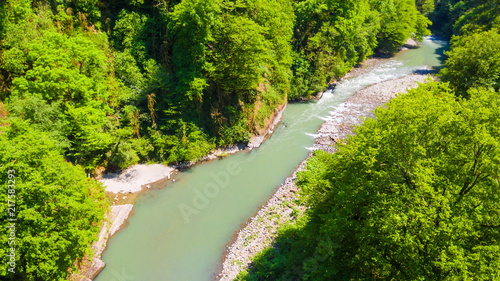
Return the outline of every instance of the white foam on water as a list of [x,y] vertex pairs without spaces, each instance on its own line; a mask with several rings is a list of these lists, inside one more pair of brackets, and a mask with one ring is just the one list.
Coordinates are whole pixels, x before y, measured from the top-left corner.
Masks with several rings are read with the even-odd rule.
[[332,118],[330,116],[326,117],[318,116],[318,118],[324,121],[328,121]]

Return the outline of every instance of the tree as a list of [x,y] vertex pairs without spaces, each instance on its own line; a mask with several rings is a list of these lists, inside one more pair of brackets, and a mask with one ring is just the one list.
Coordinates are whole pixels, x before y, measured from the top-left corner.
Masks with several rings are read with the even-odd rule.
[[496,0],[441,0],[436,2],[435,11],[429,15],[433,23],[433,32],[445,37],[450,38],[454,35],[459,35],[470,34],[477,31],[486,31],[492,28],[500,28],[500,8]]
[[[15,242],[8,243],[9,234],[0,236],[1,245],[11,245],[0,248],[1,259],[0,272],[3,280],[66,280],[69,268],[73,267],[75,261],[83,258],[89,251],[91,243],[96,240],[104,214],[108,207],[103,191],[103,186],[96,181],[88,177],[82,168],[66,162],[54,143],[47,134],[32,129],[26,121],[12,119],[7,126],[0,127],[0,176],[4,184],[0,187],[2,200],[7,203],[8,198],[15,202],[15,209],[7,209],[7,204],[0,204],[1,221],[7,222],[8,218],[16,218],[15,227]],[[7,272],[10,247],[15,248],[15,273]],[[10,184],[15,185],[15,192],[9,192],[7,183],[10,178]],[[15,212],[15,217],[7,216],[11,212]],[[12,174],[16,177],[11,179],[8,174]]]
[[416,0],[416,6],[417,8],[422,14],[426,16],[435,10],[434,9],[435,5],[434,0]]
[[81,165],[87,170],[90,171],[99,165],[107,151],[109,151],[114,140],[110,134],[104,130],[107,120],[105,112],[97,108],[86,106],[84,107],[70,107],[67,112],[70,122],[72,131],[71,134],[71,139],[74,144],[70,152],[71,157],[74,163]]
[[380,12],[382,18],[381,21],[381,29],[378,35],[379,44],[378,49],[384,52],[395,53],[406,41],[406,40],[413,36],[420,40],[421,40],[423,36],[430,35],[430,33],[426,27],[432,23],[418,11],[415,5],[415,1],[411,0],[398,1],[392,0],[375,0],[372,4],[374,8]]
[[[447,278],[490,280],[498,276],[492,268],[499,264],[497,240],[500,234],[496,227],[500,221],[500,210],[496,207],[500,195],[497,191],[499,170],[499,118],[492,118],[499,113],[498,93],[484,91],[476,92],[470,102],[456,102],[453,94],[446,86],[432,84],[424,86],[390,102],[386,109],[381,108],[376,111],[377,120],[368,120],[333,158],[333,167],[331,171],[331,191],[325,194],[324,204],[330,208],[322,218],[323,224],[320,230],[322,243],[318,243],[317,252],[328,256],[323,264],[331,269],[332,276],[352,277],[356,279],[371,276],[381,278],[405,280],[429,279],[436,280]],[[313,258],[303,265],[310,277],[320,275],[323,267],[315,268]]]
[[141,66],[148,58],[146,42],[148,41],[146,37],[148,33],[146,33],[148,17],[134,12],[128,12],[125,10],[121,10],[118,16],[119,18],[115,23],[113,35],[116,49],[120,51],[125,51],[133,55],[136,60],[140,62]]
[[471,35],[467,36],[456,37],[452,43],[451,50],[447,52],[448,58],[445,63],[445,67],[441,70],[440,74],[443,80],[449,82],[456,90],[458,94],[467,97],[469,88],[486,87],[490,87],[498,90],[500,87],[500,35],[496,29],[490,31],[475,33]]
[[256,89],[261,81],[264,71],[264,67],[269,59],[267,53],[268,43],[263,36],[265,29],[250,19],[243,17],[228,16],[218,24],[216,33],[214,39],[215,43],[213,55],[213,72],[209,74],[213,78],[215,86],[223,90],[217,93],[220,99],[224,99],[224,95],[241,95],[250,90]]
[[453,31],[455,35],[464,35],[471,34],[476,32],[485,31],[489,30],[493,28],[500,29],[500,7],[497,1],[493,0],[485,0],[481,1],[473,1],[470,5],[478,5],[468,10],[456,20],[453,24]]
[[13,79],[13,94],[19,96],[34,95],[39,96],[48,101],[70,101],[83,104],[91,100],[104,99],[108,98],[108,93],[105,84],[107,74],[105,53],[88,38],[82,35],[71,37],[58,33],[53,30],[44,31],[42,36],[34,40],[27,46],[29,51],[26,55],[26,64],[31,64],[32,68],[28,69],[25,76]]
[[453,92],[446,84],[432,83],[423,85],[389,102],[386,108],[377,108],[376,119],[367,119],[344,144],[338,146],[335,155],[319,151],[308,162],[306,171],[299,174],[298,185],[302,188],[303,197],[310,210],[296,225],[282,229],[275,245],[256,258],[253,268],[240,280],[266,280],[266,275],[274,280],[361,280],[383,279],[388,280],[494,280],[500,277],[497,269],[500,264],[500,248],[498,244],[500,237],[499,177],[500,173],[500,94],[486,89],[471,90],[471,100],[457,100]]
[[309,97],[322,91],[328,83],[343,76],[355,65],[370,56],[377,45],[376,36],[380,29],[379,13],[371,5],[368,1],[318,1],[309,0],[297,2],[295,6],[296,20],[294,30],[294,48],[295,54],[292,69],[293,73],[291,98]]
[[216,18],[220,15],[221,1],[215,0],[206,1],[192,0],[185,0],[175,6],[174,10],[171,14],[171,22],[169,22],[169,28],[171,32],[171,37],[173,41],[173,56],[174,71],[178,82],[175,90],[180,95],[184,95],[179,99],[185,108],[194,106],[195,112],[190,113],[192,119],[198,119],[201,109],[201,105],[203,101],[203,93],[208,85],[207,79],[204,75],[210,67],[206,58],[209,46],[209,43],[212,39],[212,28],[215,24]]

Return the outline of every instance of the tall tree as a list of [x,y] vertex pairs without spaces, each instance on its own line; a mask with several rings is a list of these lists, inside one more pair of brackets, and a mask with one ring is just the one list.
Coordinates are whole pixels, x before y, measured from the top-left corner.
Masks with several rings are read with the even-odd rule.
[[[83,169],[65,161],[54,143],[47,134],[31,129],[28,122],[15,119],[9,122],[7,126],[0,127],[0,177],[4,183],[0,187],[2,200],[7,203],[9,198],[14,205],[0,204],[1,220],[6,223],[8,218],[18,220],[14,223],[15,239],[8,240],[12,235],[0,235],[0,243],[5,246],[0,248],[1,259],[0,274],[3,280],[66,280],[69,268],[73,267],[75,261],[84,258],[85,254],[91,254],[89,251],[91,243],[96,240],[104,214],[108,207],[101,184],[87,176]],[[15,273],[8,272],[10,248],[15,248]]]
[[206,57],[208,52],[209,44],[213,39],[212,30],[221,10],[221,1],[217,0],[202,1],[198,0],[184,0],[176,6],[170,16],[169,28],[173,42],[173,53],[172,53],[174,69],[177,85],[175,90],[181,97],[181,102],[184,108],[189,108],[194,106],[195,111],[191,111],[190,121],[198,121],[201,111],[201,107],[203,99],[203,93],[209,85],[205,75],[210,67]]
[[378,49],[387,52],[393,53],[406,42],[406,40],[413,36],[419,39],[431,33],[426,28],[431,22],[416,9],[415,1],[411,0],[395,1],[397,0],[374,0],[372,3],[373,7],[379,11],[381,15],[381,29],[378,35],[379,44]]
[[469,88],[488,87],[498,90],[500,87],[500,35],[498,30],[494,30],[476,33],[466,36],[456,37],[453,42],[451,50],[446,54],[450,57],[445,61],[445,67],[441,70],[440,74],[443,80],[448,82],[456,89],[458,94],[467,97]]

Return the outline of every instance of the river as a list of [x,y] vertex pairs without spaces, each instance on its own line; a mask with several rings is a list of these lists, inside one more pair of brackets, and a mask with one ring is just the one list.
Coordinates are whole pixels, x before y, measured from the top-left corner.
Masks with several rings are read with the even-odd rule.
[[356,91],[369,85],[407,75],[425,66],[440,67],[440,54],[446,43],[433,37],[427,37],[419,48],[402,52],[363,75],[342,81],[333,91],[326,92],[320,100],[314,102],[289,104],[283,115],[282,122],[269,140],[257,149],[232,155],[220,160],[199,164],[177,175],[177,180],[163,189],[147,191],[139,197],[134,206],[134,214],[129,218],[127,226],[110,239],[108,246],[102,257],[107,267],[97,276],[96,281],[200,281],[213,279],[219,265],[226,246],[232,236],[268,199],[283,181],[307,155],[314,142],[314,134],[330,113]]

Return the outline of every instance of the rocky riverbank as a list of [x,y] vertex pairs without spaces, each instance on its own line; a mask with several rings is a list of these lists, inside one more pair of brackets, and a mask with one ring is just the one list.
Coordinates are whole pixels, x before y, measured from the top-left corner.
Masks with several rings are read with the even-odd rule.
[[112,206],[110,210],[106,215],[105,221],[100,231],[98,239],[92,246],[93,255],[91,259],[84,258],[81,263],[77,265],[80,272],[75,272],[70,276],[69,280],[74,281],[90,281],[96,277],[105,266],[105,263],[101,260],[101,256],[105,248],[110,237],[114,235],[123,225],[127,219],[133,207],[131,204]]
[[[240,230],[234,243],[227,249],[221,272],[218,276],[218,280],[233,280],[239,272],[251,266],[251,258],[257,253],[270,245],[276,236],[278,227],[292,221],[305,210],[305,206],[297,205],[298,189],[295,183],[297,172],[303,171],[307,158],[299,166],[293,174],[286,179],[276,192],[243,229]],[[314,149],[321,149],[331,153],[335,153],[335,144],[350,135],[354,126],[362,123],[362,118],[373,117],[373,109],[386,103],[398,93],[404,93],[409,88],[413,88],[428,80],[428,69],[422,69],[413,74],[397,79],[383,82],[370,86],[357,92],[335,110],[325,123],[318,130],[315,142]],[[311,151],[308,158],[313,155]]]

